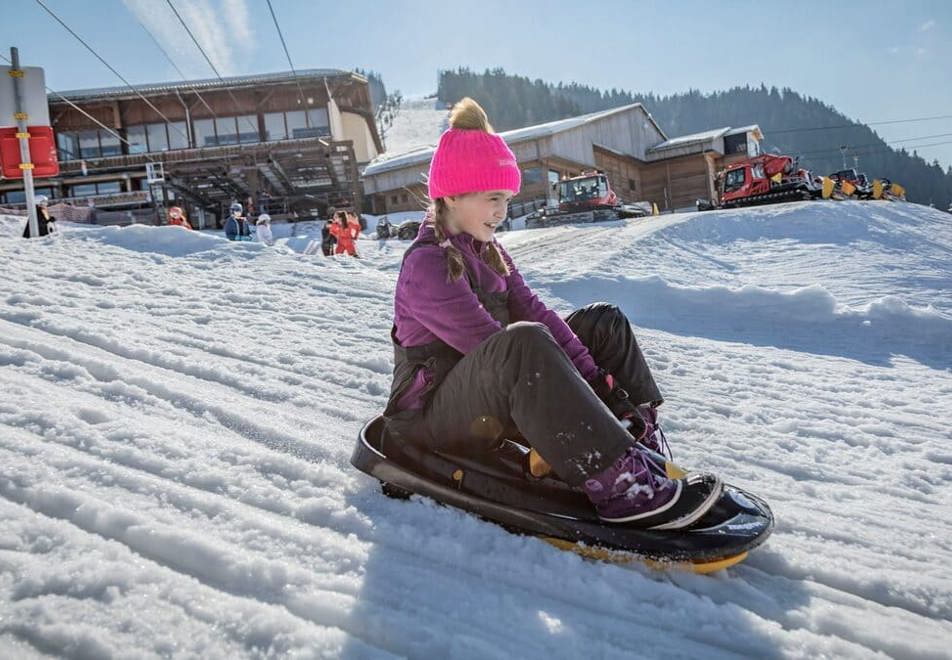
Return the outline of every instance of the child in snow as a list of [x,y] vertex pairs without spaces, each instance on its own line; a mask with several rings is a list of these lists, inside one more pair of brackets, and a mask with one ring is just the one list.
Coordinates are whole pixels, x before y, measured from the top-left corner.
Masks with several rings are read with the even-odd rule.
[[331,232],[332,225],[337,222],[337,212],[335,207],[328,207],[328,217],[323,226],[321,233],[322,237],[321,242],[321,249],[324,256],[331,256],[334,252],[334,247],[336,244],[336,240]]
[[690,526],[718,500],[722,486],[717,476],[695,473],[680,479],[668,478],[656,452],[664,451],[655,409],[663,401],[626,317],[613,305],[598,302],[574,312],[564,320],[547,308],[527,285],[507,253],[494,239],[495,227],[506,217],[508,201],[520,190],[521,176],[517,161],[505,142],[493,131],[481,106],[467,97],[455,105],[430,165],[428,188],[432,204],[413,244],[407,249],[396,287],[393,338],[395,353],[394,380],[385,415],[387,436],[399,442],[423,442],[432,449],[489,450],[515,428],[565,482],[583,489],[604,521],[657,529],[676,529]]
[[233,241],[246,241],[251,240],[250,229],[245,218],[243,216],[243,207],[239,202],[233,202],[230,207],[230,214],[225,224],[224,228],[225,234],[227,239]]
[[269,246],[274,244],[273,234],[271,228],[271,218],[269,214],[265,213],[261,213],[258,217],[256,223],[256,233],[257,241]]
[[[38,236],[42,237],[47,235],[56,233],[56,218],[50,215],[48,208],[48,198],[44,195],[37,195],[35,198],[35,205],[38,225]],[[29,220],[29,218],[23,233],[23,238],[32,238]]]
[[168,210],[168,221],[169,225],[183,226],[187,229],[191,230],[192,228],[186,217],[182,207],[174,206]]
[[352,256],[357,256],[355,241],[359,234],[359,224],[355,217],[351,218],[351,214],[342,211],[337,213],[336,220],[329,228],[329,232],[337,240],[335,254],[348,254]]

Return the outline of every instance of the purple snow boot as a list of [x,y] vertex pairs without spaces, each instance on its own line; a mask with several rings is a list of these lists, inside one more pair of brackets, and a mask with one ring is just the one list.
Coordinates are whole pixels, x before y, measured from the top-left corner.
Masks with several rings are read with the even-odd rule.
[[672,456],[670,447],[662,430],[658,422],[658,413],[657,408],[649,404],[638,405],[638,412],[645,425],[645,431],[643,436],[637,441],[650,450],[671,460]]
[[714,475],[699,473],[691,474],[679,479],[671,479],[665,476],[665,468],[657,464],[639,445],[631,447],[607,469],[590,477],[584,484],[583,489],[595,507],[599,518],[606,522],[631,524],[638,527],[661,530],[682,529],[690,526],[702,517],[718,500],[722,491],[722,482]]

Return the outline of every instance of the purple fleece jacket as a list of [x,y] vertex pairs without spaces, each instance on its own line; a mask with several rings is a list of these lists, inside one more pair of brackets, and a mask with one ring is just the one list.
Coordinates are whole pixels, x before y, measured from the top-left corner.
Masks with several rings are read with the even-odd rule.
[[[464,276],[453,282],[447,282],[446,258],[442,247],[432,245],[415,249],[405,260],[397,282],[395,297],[395,317],[396,337],[402,347],[418,346],[440,339],[465,355],[502,327],[481,304]],[[462,232],[449,240],[460,250],[478,286],[486,293],[509,291],[510,321],[531,321],[545,324],[584,378],[591,382],[598,374],[598,368],[589,352],[561,317],[545,306],[528,286],[501,245],[497,245],[510,270],[509,277],[500,276],[478,256],[487,245]],[[421,408],[420,392],[433,376],[419,369],[414,382],[397,404],[402,409]],[[423,222],[416,240],[436,240],[432,224]]]

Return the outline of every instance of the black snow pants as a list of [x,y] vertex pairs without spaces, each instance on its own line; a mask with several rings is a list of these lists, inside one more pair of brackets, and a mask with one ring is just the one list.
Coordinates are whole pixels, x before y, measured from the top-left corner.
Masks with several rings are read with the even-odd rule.
[[[437,388],[421,419],[430,447],[457,451],[490,449],[515,428],[552,467],[569,485],[580,485],[590,476],[607,468],[633,444],[633,439],[587,383],[543,323],[517,322],[494,334],[461,359]],[[634,405],[663,401],[626,316],[614,305],[596,302],[569,315],[566,320],[600,367],[613,375],[617,383],[627,390]]]

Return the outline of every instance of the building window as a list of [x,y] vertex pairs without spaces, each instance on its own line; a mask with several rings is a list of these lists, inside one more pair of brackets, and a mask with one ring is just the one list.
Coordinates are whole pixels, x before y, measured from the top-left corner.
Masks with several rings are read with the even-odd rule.
[[193,121],[193,128],[194,142],[197,147],[202,147],[213,146],[217,144],[217,140],[215,134],[214,119],[198,119]]
[[79,142],[79,152],[81,158],[95,158],[101,156],[99,141],[98,130],[79,131],[77,135]]
[[320,108],[306,111],[292,111],[286,113],[287,127],[290,137],[295,138],[321,137],[330,135],[328,117],[326,109]]
[[265,135],[265,141],[274,141],[287,139],[288,135],[287,129],[285,125],[285,116],[283,112],[277,112],[273,113],[268,113],[264,114]]
[[169,123],[168,127],[169,149],[182,149],[189,148],[187,126],[186,122],[182,121]]
[[259,142],[260,138],[257,119],[257,115],[246,115],[236,117],[238,128],[239,141],[242,143],[250,143]]
[[70,192],[71,197],[87,197],[96,195],[96,184],[81,184],[72,186],[71,185]]
[[58,150],[62,153],[61,160],[70,160],[120,155],[122,153],[121,140],[111,131],[103,129],[91,129],[82,131],[57,133],[57,142]]
[[166,124],[162,123],[155,123],[146,125],[148,144],[148,148],[150,152],[168,151],[169,147]]
[[309,125],[315,136],[324,137],[330,137],[330,129],[328,113],[326,108],[315,108],[307,111]]
[[121,181],[109,181],[105,182],[81,184],[74,185],[69,188],[70,197],[77,198],[92,197],[98,195],[107,195],[121,193],[123,189]]
[[294,138],[307,137],[307,130],[306,115],[304,111],[292,111],[286,113],[287,129],[289,137]]
[[128,126],[126,129],[126,137],[128,144],[128,153],[133,154],[144,153],[148,151],[148,144],[146,134],[146,128],[143,124],[136,126]]
[[78,144],[75,134],[57,132],[57,145],[59,153],[58,156],[59,160],[76,160],[79,156]]
[[735,135],[729,135],[724,138],[724,144],[725,154],[747,154],[748,150],[747,137],[747,133],[743,132]]
[[113,194],[121,192],[121,183],[118,181],[112,181],[108,182],[103,182],[96,184],[98,194]]
[[524,185],[541,185],[544,181],[543,168],[528,168],[523,170],[522,180]]
[[220,117],[213,120],[217,134],[217,143],[221,145],[238,144],[238,138],[235,117]]
[[100,146],[101,156],[114,156],[122,154],[121,142],[117,136],[104,130],[99,130]]
[[628,182],[628,186],[631,191],[635,191],[636,189],[636,184],[634,179],[629,177]]
[[398,196],[396,195],[391,195],[390,202],[391,200],[391,204],[397,204],[398,202]]
[[408,194],[405,193],[401,195],[401,200],[403,203],[407,203],[409,200]]
[[127,139],[129,143],[128,152],[132,154],[167,151],[171,149],[188,148],[185,122],[174,122],[170,124],[160,123],[154,123],[143,125],[127,126],[126,131]]
[[[9,204],[25,204],[25,190],[12,190],[5,193],[0,193],[0,204],[4,203]],[[55,198],[55,189],[51,187],[37,187],[33,190],[35,195],[44,195],[51,199]]]

